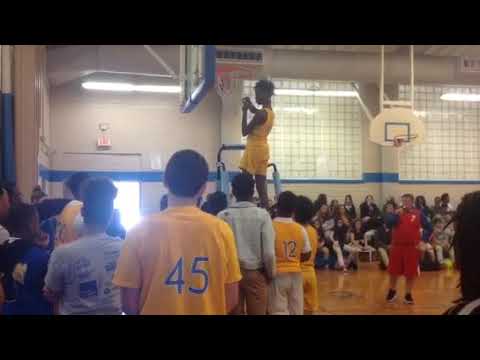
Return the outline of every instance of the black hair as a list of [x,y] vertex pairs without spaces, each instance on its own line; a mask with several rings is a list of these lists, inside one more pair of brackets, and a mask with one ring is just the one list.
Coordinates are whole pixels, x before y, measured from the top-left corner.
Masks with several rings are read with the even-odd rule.
[[117,194],[117,189],[109,178],[92,178],[84,183],[82,194],[83,206],[82,212],[84,219],[84,223],[87,225],[101,225],[108,226],[112,218],[114,204],[114,200]]
[[285,191],[280,194],[278,198],[278,210],[280,214],[285,216],[289,216],[293,215],[294,212],[296,207],[296,203],[297,197],[293,192],[289,191]]
[[255,87],[255,89],[260,89],[266,93],[269,97],[273,96],[274,94],[275,87],[272,81],[264,79],[256,82]]
[[415,207],[418,209],[422,208],[421,207],[421,206],[425,207],[427,206],[425,197],[421,195],[420,195],[415,198]]
[[220,212],[226,209],[228,205],[228,202],[226,194],[220,191],[215,191],[217,192],[212,193],[207,196],[207,201],[203,204],[202,209],[204,211],[210,214],[215,216]]
[[160,211],[163,211],[168,208],[168,195],[166,194],[164,194],[161,199],[160,202]]
[[208,173],[209,171],[207,162],[203,156],[197,152],[192,150],[183,150],[175,153],[168,162],[165,171],[165,183],[172,194],[181,197],[194,197],[206,183],[208,179]]
[[313,202],[308,198],[304,196],[298,196],[296,200],[296,204],[294,218],[295,216],[295,221],[303,225],[309,224],[311,222],[314,215],[313,206]]
[[238,201],[247,201],[252,198],[254,194],[255,182],[252,175],[245,173],[240,173],[233,178],[232,183],[232,192],[235,197]]
[[82,185],[85,181],[89,179],[90,177],[87,173],[83,172],[79,172],[72,174],[65,182],[66,187],[69,189],[75,198],[75,199],[79,200],[81,199],[81,195]]
[[12,207],[9,216],[8,226],[8,230],[13,237],[17,237],[21,239],[32,244],[37,234],[33,233],[33,229],[32,226],[34,221],[38,221],[38,214],[35,206],[28,204],[24,203],[20,203]]
[[0,183],[0,188],[7,192],[11,206],[13,206],[20,203],[23,203],[22,198],[22,194],[19,192],[15,182],[7,181]]
[[460,287],[463,301],[472,301],[480,298],[480,263],[478,259],[480,255],[480,242],[477,240],[480,233],[480,221],[478,221],[478,214],[480,211],[480,191],[476,191],[465,195],[458,207],[456,215],[454,219],[455,223],[455,233],[453,243],[455,254],[456,266],[460,272]]

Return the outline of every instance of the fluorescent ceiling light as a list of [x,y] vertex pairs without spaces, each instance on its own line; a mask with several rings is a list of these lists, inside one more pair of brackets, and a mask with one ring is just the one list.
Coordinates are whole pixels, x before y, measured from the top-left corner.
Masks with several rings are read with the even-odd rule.
[[89,90],[117,91],[124,92],[133,92],[131,91],[140,92],[168,93],[181,93],[181,86],[148,85],[137,85],[126,83],[99,82],[82,82],[82,87]]
[[471,102],[480,102],[480,94],[476,94],[458,93],[446,93],[441,96],[441,100],[448,101],[452,101]]
[[334,97],[356,97],[357,93],[354,91],[346,91],[324,90],[312,90],[290,89],[275,89],[275,95],[279,95],[302,96],[311,96]]

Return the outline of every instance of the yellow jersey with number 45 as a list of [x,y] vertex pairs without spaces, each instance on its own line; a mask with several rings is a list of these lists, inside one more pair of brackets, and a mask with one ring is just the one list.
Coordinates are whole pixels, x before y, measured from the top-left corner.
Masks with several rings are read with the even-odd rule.
[[301,266],[300,264],[301,254],[310,252],[311,248],[306,231],[300,224],[296,223],[290,218],[284,218],[278,217],[274,219],[273,224],[275,232],[275,251],[276,257],[277,273],[290,273],[301,272]]
[[152,215],[130,230],[124,243],[117,267],[113,282],[120,287],[140,289],[140,314],[217,315],[226,314],[225,285],[239,281],[241,276],[233,233],[225,222],[194,207],[181,207],[169,209],[159,214]]

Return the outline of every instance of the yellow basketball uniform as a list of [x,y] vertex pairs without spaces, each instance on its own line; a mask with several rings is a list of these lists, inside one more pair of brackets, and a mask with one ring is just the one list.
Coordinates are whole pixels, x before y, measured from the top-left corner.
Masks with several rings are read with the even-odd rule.
[[267,118],[264,124],[261,125],[254,128],[247,138],[246,148],[241,159],[239,167],[252,175],[261,175],[266,176],[268,163],[270,155],[268,140],[268,136],[273,128],[275,115],[271,109],[264,108],[267,114]]
[[226,315],[225,285],[240,281],[241,276],[233,232],[225,222],[194,207],[169,208],[160,214],[154,214],[144,219],[128,233],[121,252],[113,282],[120,287],[140,289],[140,314],[191,315]]
[[306,261],[301,263],[302,274],[303,276],[304,300],[304,311],[313,312],[318,311],[318,300],[317,281],[316,274],[314,266],[314,260],[316,256],[318,245],[318,235],[316,230],[312,225],[308,225],[304,227],[307,232],[311,247],[311,254],[310,258]]
[[306,231],[302,226],[296,223],[290,218],[283,218],[277,217],[273,222],[275,233],[275,249],[277,274],[269,286],[268,310],[269,314],[276,315],[303,315],[303,282],[300,261],[302,253],[307,253],[311,250]]

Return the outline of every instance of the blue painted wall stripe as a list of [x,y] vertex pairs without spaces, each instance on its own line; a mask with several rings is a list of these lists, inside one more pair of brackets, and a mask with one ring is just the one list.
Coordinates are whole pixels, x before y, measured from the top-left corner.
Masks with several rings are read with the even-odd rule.
[[[468,185],[473,185],[480,184],[480,181],[411,181],[399,180],[399,174],[395,173],[364,173],[362,180],[326,179],[282,179],[282,184],[353,184],[376,183],[389,183],[412,184],[416,184],[420,185],[425,184]],[[164,171],[86,171],[92,176],[99,176],[108,177],[116,181],[128,181],[151,182],[163,182],[164,176]],[[41,177],[50,182],[63,182],[76,171],[60,170],[50,170],[43,165],[39,165],[39,172]],[[208,181],[216,181],[217,172],[209,172]],[[231,179],[240,172],[237,171],[228,172]],[[268,182],[273,183],[270,179]]]
[[4,180],[12,182],[15,182],[16,178],[15,156],[14,143],[14,95],[9,93],[0,93],[1,109],[1,114],[0,114],[2,134],[1,135],[2,157],[1,162],[2,169],[1,173]]

